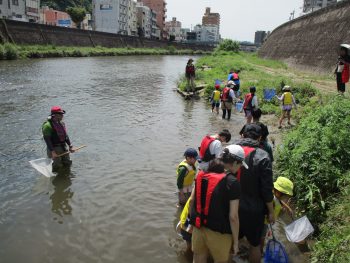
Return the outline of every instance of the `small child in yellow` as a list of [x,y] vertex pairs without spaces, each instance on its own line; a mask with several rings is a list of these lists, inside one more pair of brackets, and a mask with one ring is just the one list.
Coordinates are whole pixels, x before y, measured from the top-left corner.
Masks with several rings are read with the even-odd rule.
[[189,222],[190,222],[189,213],[189,204],[191,199],[189,198],[186,203],[180,216],[180,220],[178,224],[177,225],[176,230],[182,237],[186,242],[187,246],[187,251],[191,251],[191,243],[193,227]]
[[[274,190],[273,188],[274,196],[273,202],[275,219],[277,219],[279,216],[282,209],[283,208],[287,209],[292,216],[293,212],[289,206],[290,200],[293,196],[293,191],[294,185],[292,181],[285,177],[280,176],[277,179],[274,183]],[[267,220],[265,220],[265,224],[261,239],[261,250],[263,251],[265,241],[266,233],[267,235],[268,224]]]
[[178,204],[182,206],[185,205],[190,196],[192,191],[192,187],[197,171],[196,165],[195,165],[198,158],[199,158],[198,154],[196,150],[192,148],[188,148],[184,153],[185,159],[179,164],[176,173],[177,171],[177,182],[179,203]]
[[220,86],[221,85],[217,84],[215,85],[215,89],[212,94],[211,99],[212,108],[212,112],[214,112],[214,108],[216,109],[216,113],[219,114],[220,100],[221,93],[220,90]]

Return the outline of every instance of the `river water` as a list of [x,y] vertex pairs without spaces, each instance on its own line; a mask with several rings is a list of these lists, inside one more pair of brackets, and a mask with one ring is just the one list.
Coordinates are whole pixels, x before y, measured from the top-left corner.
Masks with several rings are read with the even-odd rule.
[[[174,56],[136,56],[132,57],[74,58],[0,62],[0,262],[24,262],[29,263],[54,262],[92,262],[191,262],[183,252],[185,245],[173,230],[178,216],[176,205],[176,180],[175,169],[187,147],[197,147],[203,135],[227,128],[238,138],[238,132],[245,121],[243,116],[235,114],[230,122],[224,121],[210,111],[210,107],[200,100],[186,101],[174,91],[177,79],[183,72],[188,57]],[[46,151],[40,128],[52,105],[61,105],[67,112],[64,118],[72,141],[76,147],[85,143],[88,147],[72,155],[73,165],[66,175],[47,179],[30,167],[28,161],[45,156]]]

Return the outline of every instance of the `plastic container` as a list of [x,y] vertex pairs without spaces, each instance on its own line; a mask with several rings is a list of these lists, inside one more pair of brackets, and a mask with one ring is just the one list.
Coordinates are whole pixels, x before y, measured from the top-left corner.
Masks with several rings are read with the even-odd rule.
[[235,107],[238,112],[240,112],[242,110],[243,106],[243,102],[236,102]]

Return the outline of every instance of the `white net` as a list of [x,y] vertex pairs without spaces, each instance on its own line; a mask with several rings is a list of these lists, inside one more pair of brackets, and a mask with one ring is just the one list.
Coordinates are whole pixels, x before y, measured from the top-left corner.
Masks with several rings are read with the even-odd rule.
[[47,158],[42,158],[30,161],[29,160],[30,165],[35,169],[42,174],[47,177],[51,177],[56,175],[52,172],[52,165],[53,161],[51,159]]

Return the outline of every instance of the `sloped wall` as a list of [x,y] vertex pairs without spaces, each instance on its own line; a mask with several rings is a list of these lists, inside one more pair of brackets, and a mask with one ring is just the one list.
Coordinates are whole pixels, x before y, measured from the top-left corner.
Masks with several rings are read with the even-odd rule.
[[334,69],[338,55],[339,45],[343,43],[350,43],[350,1],[347,0],[298,18],[282,25],[275,29],[261,48],[258,53],[260,57],[281,60],[292,66],[299,68],[322,72],[329,72]]
[[212,51],[213,47],[205,45],[194,45],[147,39],[143,38],[108,33],[60,27],[39,24],[8,20],[0,20],[0,42],[10,42],[18,44],[33,44],[44,45],[48,44],[60,46],[97,46],[97,45],[105,47],[128,47],[165,48],[169,46],[174,46],[179,49],[186,49]]

